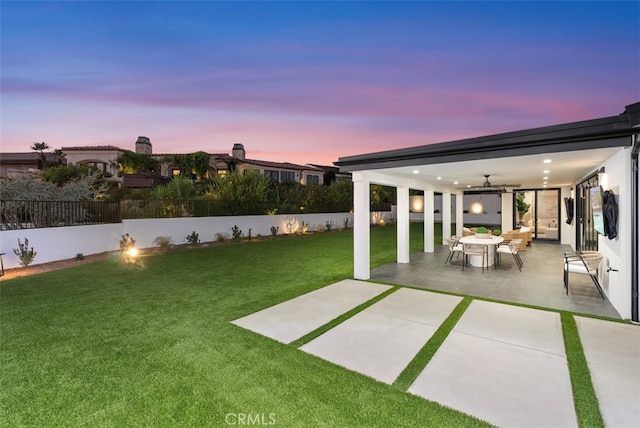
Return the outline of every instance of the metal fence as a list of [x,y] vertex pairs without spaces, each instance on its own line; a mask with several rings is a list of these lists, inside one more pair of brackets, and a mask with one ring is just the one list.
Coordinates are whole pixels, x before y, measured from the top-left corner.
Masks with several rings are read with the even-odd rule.
[[27,201],[1,200],[0,205],[0,228],[4,230],[72,226],[117,223],[122,221],[120,206],[118,202],[82,201]]
[[[120,202],[114,201],[105,202],[101,201],[27,201],[5,200],[0,201],[0,230],[8,230],[101,224],[120,223],[124,219],[167,218],[225,216],[280,214],[297,214],[306,213],[293,206],[282,205],[276,209],[268,207],[267,203],[252,201],[234,201],[230,203],[219,203],[209,200],[201,199],[199,200],[166,201],[160,200],[124,200]],[[341,212],[338,210],[328,210],[325,212]],[[326,211],[310,211],[310,213]],[[381,211],[380,207],[375,211]]]

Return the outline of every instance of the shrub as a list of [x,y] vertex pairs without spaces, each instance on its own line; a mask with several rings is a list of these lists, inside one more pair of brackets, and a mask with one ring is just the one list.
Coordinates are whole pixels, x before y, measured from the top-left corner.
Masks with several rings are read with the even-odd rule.
[[223,242],[227,239],[229,238],[227,234],[218,232],[218,233],[215,234],[215,240],[218,242]]
[[83,253],[77,253],[75,259],[78,261],[84,260],[84,256]]
[[494,230],[493,231],[493,235],[498,236],[500,236],[502,233],[500,229],[496,229]]
[[237,225],[235,225],[231,228],[232,234],[232,240],[237,241],[241,239],[243,234],[242,233],[242,232]]
[[25,236],[24,245],[18,238],[19,247],[13,250],[14,252],[19,258],[20,265],[26,267],[31,264],[33,260],[37,254],[33,247],[29,248],[29,241]]
[[193,232],[185,237],[187,238],[185,238],[188,244],[193,245],[197,245],[200,241],[198,233],[194,232],[196,231],[191,231]]
[[166,236],[159,236],[154,239],[153,243],[158,246],[163,250],[167,250],[173,246],[172,237]]
[[135,246],[135,241],[127,232],[124,236],[123,234],[119,244],[120,246],[121,255],[123,259],[126,263],[132,263],[135,261],[135,257],[137,253]]
[[333,228],[334,222],[330,220],[327,220],[325,224],[326,228],[327,231],[331,231]]
[[277,226],[271,226],[270,230],[271,234],[272,238],[273,237],[277,236],[279,231],[279,227]]
[[288,234],[292,234],[296,230],[298,221],[295,217],[291,216],[289,217],[285,217],[285,224],[287,231]]

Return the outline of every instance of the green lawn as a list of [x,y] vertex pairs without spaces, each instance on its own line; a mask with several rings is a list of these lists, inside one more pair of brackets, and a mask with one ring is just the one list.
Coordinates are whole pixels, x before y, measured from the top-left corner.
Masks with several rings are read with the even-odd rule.
[[[276,426],[474,426],[483,424],[477,420],[337,366],[296,349],[232,325],[230,321],[263,308],[352,276],[352,232],[347,231],[174,252],[143,258],[144,267],[127,266],[112,260],[1,282],[1,353],[0,418],[3,426],[225,426],[240,414],[259,415],[262,423],[275,422]],[[372,242],[376,242],[372,263],[379,264],[395,259],[394,227],[372,228]],[[421,230],[416,228],[414,250],[420,249]]]
[[[4,281],[0,285],[1,324],[0,351],[0,420],[3,426],[215,426],[242,425],[238,419],[250,414],[251,422],[279,426],[332,426],[345,427],[368,426],[486,426],[479,420],[404,392],[407,386],[433,354],[464,309],[448,320],[394,385],[386,385],[298,350],[294,344],[285,345],[233,325],[229,321],[352,276],[352,231],[337,232],[207,248],[175,251],[143,258],[143,267],[126,266],[114,259],[54,272]],[[372,228],[372,266],[395,260],[395,227]],[[422,224],[412,224],[412,251],[422,250]],[[583,404],[593,403],[588,393]]]

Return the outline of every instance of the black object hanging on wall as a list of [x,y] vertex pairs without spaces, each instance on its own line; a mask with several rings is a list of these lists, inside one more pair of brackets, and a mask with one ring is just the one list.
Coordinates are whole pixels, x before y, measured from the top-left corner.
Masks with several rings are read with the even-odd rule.
[[603,214],[605,234],[610,240],[617,237],[618,204],[617,204],[615,195],[612,190],[608,190],[603,193]]
[[569,197],[565,197],[564,199],[566,212],[567,216],[566,222],[567,224],[571,224],[573,219],[574,213],[574,199]]

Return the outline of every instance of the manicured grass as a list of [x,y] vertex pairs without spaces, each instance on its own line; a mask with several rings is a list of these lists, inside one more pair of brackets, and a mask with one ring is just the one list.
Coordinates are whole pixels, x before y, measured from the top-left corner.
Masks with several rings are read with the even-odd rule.
[[[483,422],[332,364],[321,359],[230,324],[234,319],[352,276],[352,232],[337,232],[317,235],[175,252],[144,258],[142,267],[132,267],[110,260],[50,273],[4,281],[0,284],[1,313],[0,364],[2,368],[0,391],[0,416],[3,426],[226,426],[238,414],[247,414],[281,426],[481,426]],[[372,228],[373,266],[395,260],[395,227]],[[420,247],[421,233],[418,228],[412,248]]]
[[427,365],[431,359],[453,329],[466,310],[473,300],[471,297],[465,297],[456,307],[443,323],[439,327],[433,335],[422,348],[418,353],[397,378],[393,384],[396,387],[402,390],[407,390]]
[[599,407],[599,403],[592,382],[590,373],[573,314],[566,312],[561,312],[561,317],[565,348],[574,398],[574,404],[578,421],[581,427],[604,427],[605,425]]

